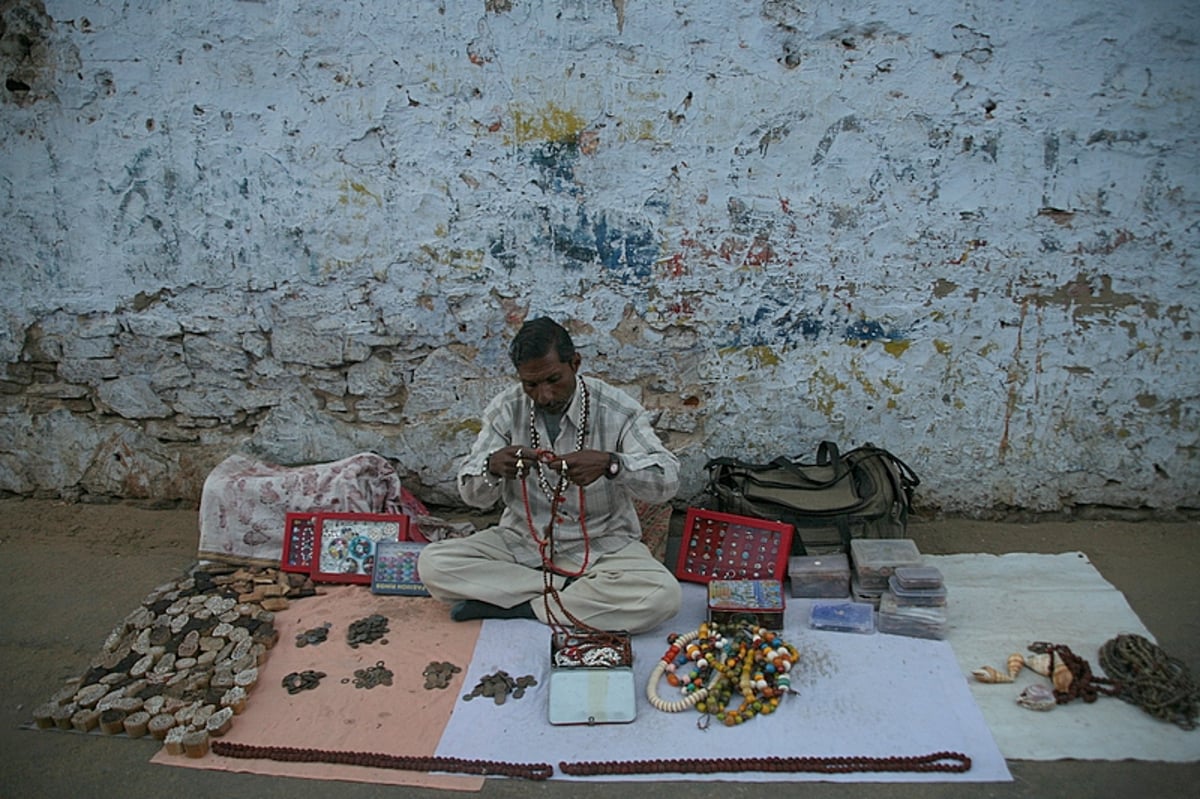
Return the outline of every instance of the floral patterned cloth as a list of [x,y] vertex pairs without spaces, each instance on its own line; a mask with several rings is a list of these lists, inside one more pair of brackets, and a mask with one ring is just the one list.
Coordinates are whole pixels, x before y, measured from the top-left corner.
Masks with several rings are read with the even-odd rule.
[[269,565],[278,563],[281,557],[286,513],[318,511],[366,513],[404,513],[415,518],[428,513],[420,501],[403,487],[395,468],[385,457],[372,453],[360,453],[337,461],[292,467],[265,463],[240,454],[232,455],[216,467],[205,480],[199,511],[199,554],[201,558],[237,563]]

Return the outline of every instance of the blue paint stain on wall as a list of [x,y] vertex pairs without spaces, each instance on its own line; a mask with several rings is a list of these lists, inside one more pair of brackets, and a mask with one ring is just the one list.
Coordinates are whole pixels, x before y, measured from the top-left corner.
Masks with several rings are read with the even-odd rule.
[[550,226],[550,246],[563,257],[563,265],[570,270],[599,266],[625,283],[639,283],[651,279],[658,248],[653,232],[647,225],[623,226],[611,221],[607,212],[601,212],[593,218],[586,207],[580,207],[573,225],[558,224]]
[[537,146],[526,150],[531,165],[538,169],[542,176],[539,184],[546,193],[576,195],[580,194],[580,188],[575,179],[575,170],[579,157],[579,151],[575,142],[544,142]]
[[837,336],[847,342],[894,341],[908,339],[907,332],[888,326],[878,320],[864,319],[846,321],[844,317],[823,318],[796,308],[785,298],[763,298],[758,306],[745,310],[738,321],[721,330],[721,346],[734,348],[764,346],[779,348],[808,344],[827,337]]

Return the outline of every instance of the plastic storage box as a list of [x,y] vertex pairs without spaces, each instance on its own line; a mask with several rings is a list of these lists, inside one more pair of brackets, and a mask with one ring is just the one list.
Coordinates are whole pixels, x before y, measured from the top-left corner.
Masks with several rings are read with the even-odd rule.
[[842,553],[836,553],[827,555],[811,556],[794,556],[789,558],[788,569],[791,596],[805,598],[841,598],[849,596],[850,569],[848,556]]
[[923,565],[921,555],[913,539],[852,539],[850,552],[854,573],[863,591],[882,591],[888,588],[888,580],[897,568]]
[[941,607],[947,605],[947,590],[944,585],[934,588],[926,588],[906,589],[901,586],[897,578],[894,574],[889,580],[889,590],[894,597],[897,605],[903,607]]
[[889,590],[881,596],[877,625],[878,632],[913,637],[940,640],[945,638],[947,630],[947,612],[945,607],[918,607],[898,605],[895,597]]
[[935,589],[943,587],[944,582],[942,573],[934,566],[920,566],[910,567],[899,567],[895,569],[894,576],[899,586],[906,590]]
[[871,605],[847,600],[836,601],[830,600],[818,600],[813,603],[810,613],[810,627],[817,630],[862,633],[873,633],[875,628],[874,617],[874,609]]

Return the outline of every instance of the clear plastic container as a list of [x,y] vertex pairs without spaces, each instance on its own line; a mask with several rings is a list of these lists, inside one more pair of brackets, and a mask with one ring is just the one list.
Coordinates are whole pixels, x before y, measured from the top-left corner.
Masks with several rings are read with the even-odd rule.
[[850,588],[850,569],[848,556],[842,553],[835,553],[826,555],[810,556],[794,556],[789,558],[788,569],[791,596],[805,598],[836,598],[849,596]]
[[889,589],[899,606],[920,607],[944,607],[947,603],[947,589],[943,586],[936,588],[914,589],[905,589],[900,586],[897,578],[894,574],[889,580]]
[[863,589],[883,591],[888,587],[888,580],[898,567],[922,566],[922,557],[913,539],[852,539],[850,553],[855,575]]
[[924,589],[934,589],[941,588],[944,583],[943,575],[940,570],[932,566],[907,566],[895,568],[894,576],[899,586],[905,590]]
[[851,579],[851,598],[855,601],[870,604],[873,608],[878,608],[881,595],[886,589],[864,589],[858,580],[857,575],[853,575]]
[[810,628],[820,630],[861,633],[874,633],[874,608],[868,604],[844,600],[818,600],[813,602],[810,614]]
[[945,639],[948,629],[946,607],[927,607],[901,606],[892,592],[888,591],[881,596],[877,622],[878,632],[905,636],[938,640]]

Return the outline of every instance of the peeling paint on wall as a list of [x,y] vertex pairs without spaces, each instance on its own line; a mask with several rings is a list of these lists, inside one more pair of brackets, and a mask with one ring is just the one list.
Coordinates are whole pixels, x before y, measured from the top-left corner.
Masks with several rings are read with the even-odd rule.
[[217,6],[37,2],[5,5],[0,43],[0,189],[8,214],[0,235],[0,264],[9,287],[0,303],[0,437],[0,492],[66,494],[118,492],[195,497],[207,468],[236,447],[291,462],[370,448],[395,458],[428,500],[454,500],[453,472],[488,397],[511,379],[505,344],[526,316],[547,313],[568,320],[589,369],[629,388],[658,413],[661,432],[684,461],[684,495],[698,489],[708,456],[731,453],[758,459],[809,451],[819,439],[886,444],[921,473],[920,503],[948,511],[1193,506],[1200,493],[1200,343],[1195,328],[1197,80],[1199,9],[1181,0],[1148,5],[1132,18],[1118,2],[963,7],[924,0],[893,8],[789,3],[485,3],[340,7],[239,3]]

